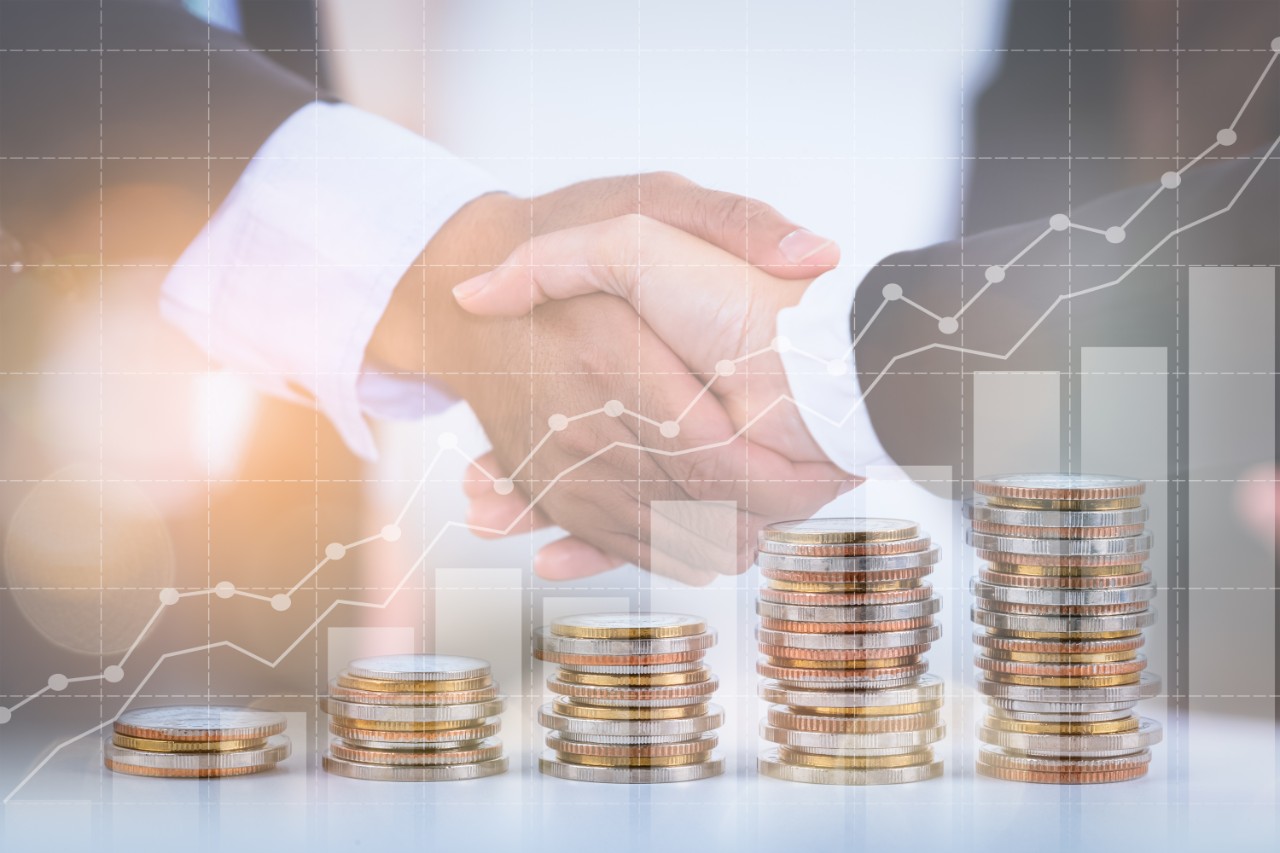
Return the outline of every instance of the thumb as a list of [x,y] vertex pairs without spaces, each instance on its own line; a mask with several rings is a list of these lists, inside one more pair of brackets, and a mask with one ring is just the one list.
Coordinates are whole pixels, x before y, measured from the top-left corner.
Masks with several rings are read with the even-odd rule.
[[639,234],[648,221],[640,215],[628,215],[583,226],[560,230],[536,237],[519,247],[499,267],[457,285],[452,292],[457,302],[468,312],[481,315],[522,316],[544,302],[598,292],[613,294],[632,302],[636,282],[641,272],[638,261]]

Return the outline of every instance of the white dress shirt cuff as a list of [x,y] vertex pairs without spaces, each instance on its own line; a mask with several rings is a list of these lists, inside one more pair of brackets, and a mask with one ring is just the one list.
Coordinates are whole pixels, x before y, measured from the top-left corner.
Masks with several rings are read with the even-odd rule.
[[365,364],[365,351],[396,286],[440,227],[468,201],[499,188],[490,177],[436,145],[388,121],[346,105],[313,102],[292,115],[264,143],[213,217],[171,270],[162,289],[162,313],[229,370],[241,374],[268,393],[315,406],[330,419],[350,448],[363,459],[376,459],[376,447],[365,414],[387,417],[418,417],[447,406],[452,400],[430,383],[378,373]]
[[861,277],[846,269],[837,269],[818,278],[811,284],[798,304],[779,313],[776,330],[785,343],[780,352],[792,395],[812,436],[832,463],[855,475],[866,476],[868,467],[892,464],[876,436],[864,403],[855,368],[849,321],[855,289]]

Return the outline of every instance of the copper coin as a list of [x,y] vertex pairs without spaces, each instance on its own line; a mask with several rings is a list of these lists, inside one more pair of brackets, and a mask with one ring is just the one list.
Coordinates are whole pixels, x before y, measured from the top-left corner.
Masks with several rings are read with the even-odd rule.
[[340,740],[334,741],[329,746],[329,754],[341,760],[361,762],[365,764],[423,766],[451,764],[465,764],[496,759],[502,757],[503,747],[499,740],[492,738],[463,747],[439,750],[431,749],[418,750],[382,749],[352,746]]
[[684,756],[705,754],[718,746],[718,735],[713,732],[704,733],[688,740],[640,745],[594,743],[565,740],[554,732],[547,735],[545,741],[547,747],[564,754],[624,758]]
[[[766,656],[763,660],[772,667],[808,670],[838,670],[842,669],[857,670],[877,669],[911,665],[919,662],[921,655],[909,655],[851,660],[846,659],[828,660],[789,657],[785,656]],[[796,651],[791,649],[791,654]]]
[[778,542],[763,540],[758,543],[758,550],[765,553],[789,556],[839,557],[844,556],[885,556],[927,551],[932,543],[928,536],[914,538],[883,542],[808,544]]
[[479,689],[460,692],[424,693],[397,691],[369,691],[342,685],[337,678],[329,684],[329,697],[345,701],[368,704],[420,705],[465,704],[490,701],[497,697],[497,685],[491,685]]
[[449,743],[465,741],[476,741],[496,735],[500,730],[500,723],[479,723],[473,720],[471,725],[462,724],[452,729],[428,731],[359,728],[331,722],[329,728],[331,734],[349,741],[380,741],[402,743],[415,743],[428,744],[440,742]]
[[1001,551],[977,550],[975,552],[979,559],[998,564],[1013,564],[1021,566],[1064,568],[1127,567],[1143,564],[1150,556],[1150,551],[1143,551],[1119,554],[1062,555],[1010,553]]
[[839,572],[809,571],[785,569],[770,569],[764,568],[760,570],[762,577],[772,580],[806,583],[849,584],[869,585],[890,582],[920,580],[930,575],[933,570],[932,565],[914,568],[859,572]]
[[822,634],[843,633],[878,633],[911,630],[933,626],[933,616],[918,617],[920,618],[874,622],[835,623],[831,622],[801,622],[764,618],[760,620],[761,627],[767,630],[781,631],[795,633]]
[[574,666],[641,666],[697,662],[705,659],[705,650],[645,655],[595,655],[559,653],[535,648],[533,653],[535,658],[552,663]]
[[774,576],[778,573],[762,569],[761,574],[765,581],[763,588],[779,591],[813,593],[848,593],[861,594],[914,589],[920,588],[925,582],[916,579],[879,581],[868,583],[844,579],[848,575],[841,575],[835,580],[809,581],[801,582],[778,579]]
[[1044,576],[1012,574],[984,569],[980,572],[981,580],[988,583],[1028,588],[1086,589],[1126,588],[1150,584],[1152,577],[1151,572],[1145,570],[1119,575],[1089,576]]
[[1147,601],[1102,605],[1056,605],[1028,604],[996,601],[986,598],[975,598],[978,606],[985,610],[992,612],[1034,616],[1109,616],[1147,612],[1151,603]]
[[1139,535],[1146,531],[1146,526],[1141,524],[1101,527],[1036,527],[1001,524],[976,520],[971,522],[973,529],[977,532],[1003,536],[1033,538],[1115,538]]
[[896,656],[912,656],[917,657],[927,652],[932,644],[923,644],[886,648],[834,649],[799,649],[787,646],[760,644],[758,648],[761,654],[778,659],[793,658],[797,655],[802,655],[805,660],[837,663],[881,658],[887,655]]
[[1128,661],[1105,663],[1033,663],[994,659],[979,654],[975,659],[975,666],[992,673],[1000,673],[1029,676],[1068,676],[1072,677],[1121,675],[1140,672],[1147,667],[1147,659],[1140,655]]
[[762,601],[781,604],[804,606],[853,606],[884,605],[915,602],[926,599],[932,594],[932,586],[926,583],[909,589],[874,592],[792,592],[762,587],[759,591],[759,596]]
[[840,685],[888,686],[886,682],[898,683],[905,679],[913,679],[927,672],[928,663],[920,662],[899,666],[868,669],[839,669],[835,670],[779,667],[764,661],[758,661],[756,667],[757,673],[766,678],[775,679],[786,683],[821,686],[829,684],[833,687]]
[[658,703],[669,700],[674,704],[693,704],[711,695],[719,688],[718,676],[710,675],[706,680],[689,684],[651,687],[625,687],[576,684],[560,680],[558,676],[547,679],[547,688],[554,693],[583,701],[606,700],[615,703],[624,700],[637,703],[648,702]]
[[1109,500],[1139,497],[1145,493],[1145,485],[1141,480],[1111,475],[1050,473],[1046,474],[1011,474],[985,477],[974,482],[974,492],[982,496],[1023,500],[1057,500],[1086,501]]
[[1145,637],[1140,633],[1114,638],[1093,640],[1031,639],[1005,636],[978,631],[973,634],[973,642],[980,647],[1008,651],[1074,654],[1120,652],[1131,651],[1141,648],[1145,643]]

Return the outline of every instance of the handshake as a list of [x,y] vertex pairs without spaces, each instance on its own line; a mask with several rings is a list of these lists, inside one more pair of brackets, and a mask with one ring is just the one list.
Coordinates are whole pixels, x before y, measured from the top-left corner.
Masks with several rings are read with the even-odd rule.
[[[587,577],[629,562],[661,570],[687,583],[708,583],[719,570],[743,570],[760,526],[781,518],[806,517],[859,482],[827,460],[792,403],[775,333],[778,311],[798,302],[809,280],[837,265],[835,244],[797,226],[763,203],[703,188],[678,176],[662,173],[584,182],[528,201],[494,193],[469,203],[444,226],[400,284],[368,348],[371,360],[389,370],[427,377],[472,405],[494,447],[467,472],[468,523],[479,535],[498,537],[556,524],[571,534],[542,548],[533,565],[538,575],[556,581]],[[653,540],[649,506],[656,501],[724,501],[736,507],[734,544],[680,524],[680,544]]]

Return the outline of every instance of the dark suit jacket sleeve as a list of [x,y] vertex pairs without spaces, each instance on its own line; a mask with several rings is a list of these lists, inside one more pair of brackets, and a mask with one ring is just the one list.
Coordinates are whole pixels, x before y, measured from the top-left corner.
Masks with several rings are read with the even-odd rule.
[[[314,81],[294,75],[253,50],[237,35],[211,27],[173,2],[73,0],[0,0],[0,223],[27,247],[46,246],[56,256],[99,253],[95,222],[101,222],[103,250],[108,257],[130,248],[150,254],[152,260],[171,260],[204,223],[265,139],[293,112],[322,95]],[[146,226],[165,232],[149,243],[139,231]]]
[[[888,256],[859,285],[851,318],[853,335],[863,334],[855,350],[855,362],[870,419],[886,451],[900,465],[951,465],[957,476],[968,476],[973,419],[972,374],[978,371],[1078,371],[1080,348],[1088,346],[1167,346],[1185,346],[1177,331],[1186,302],[1186,267],[1220,265],[1274,265],[1280,262],[1280,167],[1270,150],[1239,153],[1238,160],[1205,161],[1186,171],[1176,191],[1165,190],[1128,228],[1121,243],[1076,230],[1050,233],[964,312],[958,331],[945,335],[935,320],[901,303],[889,304],[873,324],[866,323],[882,302],[885,284],[899,284],[906,297],[943,316],[952,316],[984,285],[986,267],[1006,264],[1050,226],[1048,218],[969,236],[961,240]],[[1074,210],[1073,221],[1103,229],[1123,223],[1159,186],[1150,184],[1103,196]]]

